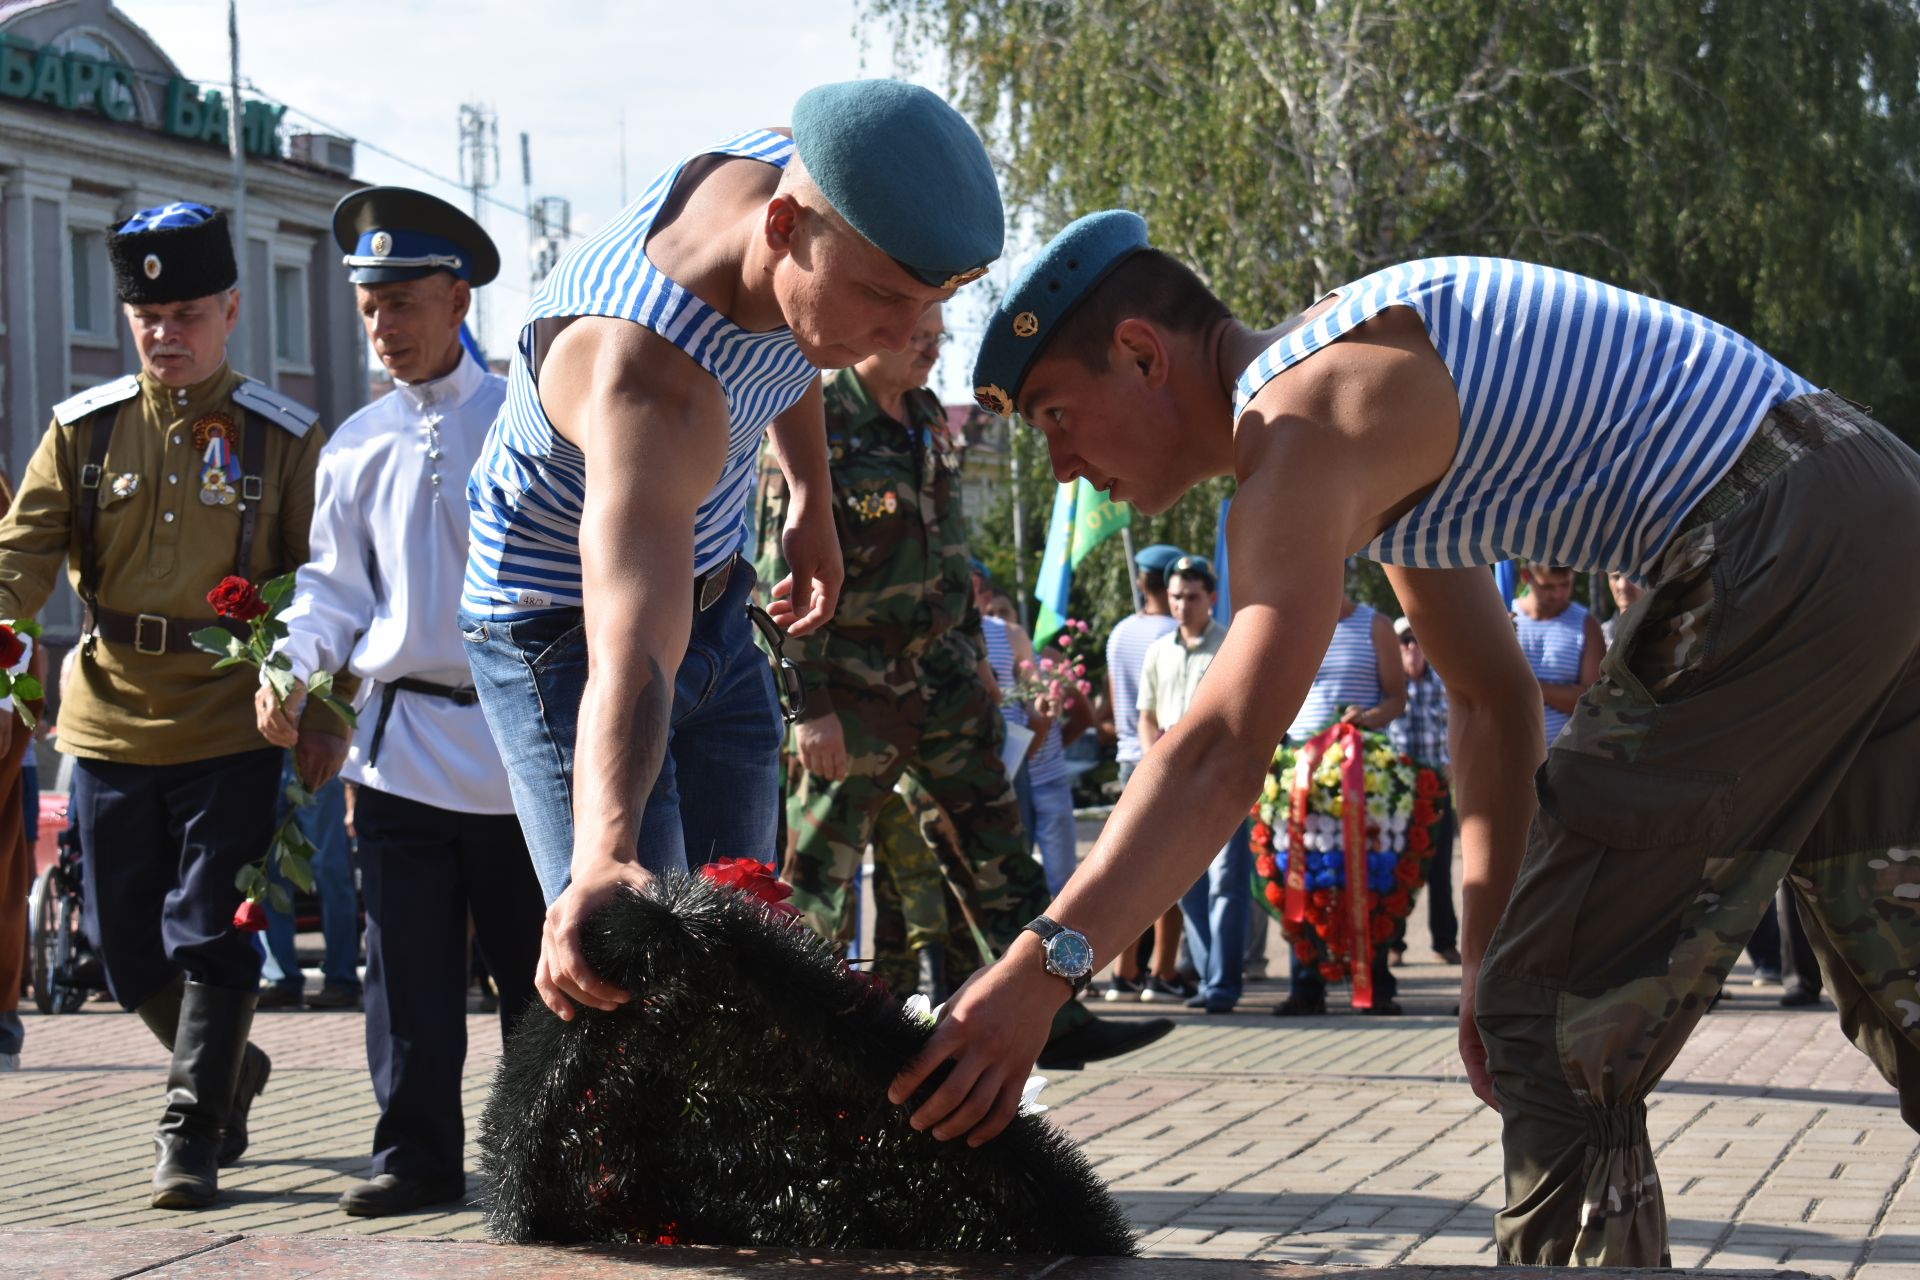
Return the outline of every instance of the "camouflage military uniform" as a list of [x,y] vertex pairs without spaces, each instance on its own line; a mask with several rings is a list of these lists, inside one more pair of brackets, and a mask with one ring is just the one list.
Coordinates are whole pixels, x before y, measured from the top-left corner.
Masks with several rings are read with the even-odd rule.
[[[822,935],[844,943],[854,932],[852,882],[881,810],[904,773],[929,799],[916,816],[997,952],[1046,904],[1044,880],[1025,846],[1013,793],[998,758],[1005,727],[981,674],[983,649],[973,597],[956,459],[947,446],[944,411],[930,391],[908,392],[905,426],[880,411],[851,370],[829,376],[825,392],[835,516],[847,578],[831,625],[788,646],[806,681],[807,717],[838,714],[851,763],[847,778],[830,781],[791,763],[784,878],[794,886],[793,901]],[[979,962],[964,945],[952,958],[957,979]]]
[[1824,393],[1783,403],[1671,541],[1644,597],[1628,611],[1596,682],[1551,750],[1538,779],[1540,806],[1517,883],[1480,971],[1477,1011],[1503,1115],[1507,1205],[1495,1222],[1503,1263],[1666,1265],[1666,1217],[1645,1127],[1645,1100],[1724,981],[1783,876],[1799,897],[1845,1032],[1898,1090],[1903,1119],[1920,1130],[1920,786],[1920,597],[1908,589],[1875,590],[1871,584],[1908,582],[1920,550],[1920,458],[1841,398]]

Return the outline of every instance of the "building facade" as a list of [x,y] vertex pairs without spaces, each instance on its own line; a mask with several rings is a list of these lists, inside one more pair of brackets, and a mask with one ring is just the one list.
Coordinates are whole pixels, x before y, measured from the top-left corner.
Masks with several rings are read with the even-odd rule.
[[[141,209],[185,199],[232,211],[233,181],[224,92],[189,80],[145,32],[106,0],[0,0],[0,450],[8,478],[18,480],[49,421],[51,406],[75,392],[138,369],[138,359],[115,297],[104,241],[106,230]],[[273,102],[248,99],[242,117],[246,163],[246,227],[233,227],[242,271],[241,323],[230,352],[236,368],[317,409],[330,428],[366,402],[366,345],[330,230],[331,209],[353,187],[351,141],[289,130]],[[71,641],[78,627],[77,602],[63,589],[45,614],[50,639]],[[225,52],[224,27],[209,27],[209,37]]]

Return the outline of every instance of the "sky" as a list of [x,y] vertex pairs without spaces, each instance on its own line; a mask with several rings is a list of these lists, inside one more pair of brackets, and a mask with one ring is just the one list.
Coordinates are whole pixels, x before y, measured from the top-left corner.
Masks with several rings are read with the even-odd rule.
[[[489,351],[504,351],[528,299],[528,238],[518,135],[529,134],[534,195],[570,198],[576,234],[600,226],[622,206],[620,113],[625,112],[626,192],[636,197],[654,175],[692,152],[748,128],[787,123],[792,102],[815,83],[900,73],[890,32],[877,19],[860,23],[855,0],[675,0],[323,0],[240,0],[241,75],[265,94],[290,105],[289,122],[300,128],[299,117],[358,140],[355,176],[367,182],[415,186],[470,209],[468,192],[420,171],[459,179],[459,109],[463,103],[485,103],[498,114],[501,183],[489,194],[513,208],[486,206],[482,221],[502,252],[502,277],[485,291]],[[226,0],[117,0],[121,12],[146,29],[189,77],[223,81],[227,78]],[[965,400],[973,342],[950,346],[935,381],[948,401]],[[981,296],[949,308],[950,330],[976,329],[986,304]],[[944,64],[929,62],[903,74],[936,90],[944,88]]]

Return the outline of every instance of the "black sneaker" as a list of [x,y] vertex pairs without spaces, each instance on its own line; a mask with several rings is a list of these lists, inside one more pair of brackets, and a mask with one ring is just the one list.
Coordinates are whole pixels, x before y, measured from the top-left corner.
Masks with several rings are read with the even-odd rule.
[[293,987],[271,982],[261,984],[256,1010],[286,1010],[303,1008],[305,1002],[304,987]]
[[1116,972],[1109,976],[1101,997],[1107,1002],[1134,1002],[1142,999],[1143,983],[1136,979],[1129,979]]
[[1198,989],[1182,980],[1170,982],[1163,980],[1156,976],[1149,976],[1140,994],[1140,999],[1147,1002],[1164,1001],[1183,1003],[1197,993]]

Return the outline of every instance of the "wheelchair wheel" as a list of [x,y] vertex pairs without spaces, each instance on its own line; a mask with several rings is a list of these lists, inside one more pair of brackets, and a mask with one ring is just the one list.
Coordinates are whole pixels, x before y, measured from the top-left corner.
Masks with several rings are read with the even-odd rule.
[[64,880],[58,865],[47,868],[36,878],[29,896],[29,930],[30,970],[36,1006],[42,1014],[71,1014],[79,1011],[84,1001],[85,991],[64,985],[60,980],[72,970],[82,925],[78,900],[64,891]]

